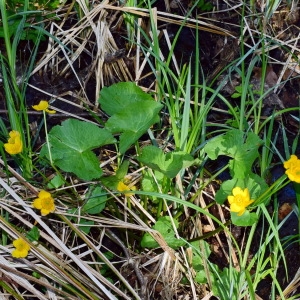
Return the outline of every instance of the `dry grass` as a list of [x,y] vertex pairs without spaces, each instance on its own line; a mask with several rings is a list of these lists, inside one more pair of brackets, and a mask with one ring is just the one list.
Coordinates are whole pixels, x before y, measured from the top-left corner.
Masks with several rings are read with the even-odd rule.
[[[1,190],[2,194],[0,204],[2,214],[0,225],[2,233],[6,233],[9,243],[0,247],[0,262],[2,286],[1,299],[9,299],[9,289],[13,289],[21,299],[79,299],[74,294],[75,289],[82,299],[152,299],[159,295],[160,299],[209,299],[211,295],[211,282],[202,286],[195,284],[194,279],[195,273],[191,266],[189,251],[171,249],[159,233],[151,229],[156,220],[140,203],[138,196],[131,196],[131,209],[127,204],[128,199],[108,192],[113,197],[123,220],[109,214],[101,217],[93,216],[84,216],[88,220],[93,221],[97,235],[85,235],[79,228],[81,216],[79,205],[77,213],[69,214],[67,204],[82,201],[88,186],[93,183],[74,183],[56,191],[56,212],[49,218],[42,218],[32,208],[32,201],[38,193],[37,185],[27,181],[9,166],[10,178],[3,174],[0,179]],[[150,12],[145,9],[114,6],[106,0],[89,10],[84,1],[77,1],[85,15],[80,21],[66,29],[64,25],[72,18],[71,8],[56,12],[62,19],[61,23],[55,21],[49,24],[49,31],[52,37],[48,41],[47,49],[36,65],[31,75],[44,74],[49,78],[75,78],[79,87],[76,91],[70,89],[57,94],[43,91],[38,85],[30,84],[31,88],[38,90],[51,98],[51,107],[64,115],[89,121],[85,118],[60,108],[60,101],[85,111],[86,107],[95,112],[99,113],[97,98],[102,87],[120,81],[134,81],[138,84],[144,79],[153,75],[147,71],[148,59],[151,55],[151,44],[145,54],[141,49],[142,41],[141,28],[148,28]],[[300,73],[296,59],[299,54],[299,36],[291,37],[285,34],[289,27],[282,32],[269,27],[265,24],[263,29],[264,37],[271,42],[265,46],[271,49],[285,47],[290,51],[283,62],[269,56],[270,63],[282,65],[275,92],[283,87],[282,80]],[[223,28],[213,13],[211,18],[201,16],[198,20],[158,11],[153,8],[152,13],[155,20],[167,24],[183,24],[190,28],[196,28],[221,36],[236,37],[236,33]],[[30,243],[31,249],[30,255],[26,259],[14,260],[11,256],[11,240],[15,239],[31,228],[37,223],[41,233],[41,244]],[[115,30],[123,25],[123,12],[133,14],[137,17],[136,46],[131,45],[124,54],[117,44]],[[129,236],[131,232],[149,232],[160,245],[161,253],[145,249],[142,253],[137,245],[131,244],[132,240]],[[239,262],[232,241],[232,237],[226,232],[226,243],[216,234],[215,252],[219,252],[239,270]],[[208,217],[205,225],[199,215],[189,223],[189,239],[197,238],[207,232],[216,230],[213,220]],[[258,28],[253,27],[253,17],[245,17],[244,35],[248,36],[246,43],[251,48],[262,31]],[[198,194],[195,203],[204,209],[208,209],[209,200],[214,201],[215,190],[212,185]],[[116,253],[116,262],[110,261],[103,253],[111,249],[105,245],[108,239],[122,249],[123,255]],[[171,50],[168,29],[160,30],[157,25],[156,32],[147,31],[148,37],[163,34]],[[101,274],[105,264],[116,281],[112,282]],[[299,284],[299,273],[286,289],[286,295]],[[93,79],[94,96],[92,101],[86,93],[86,88]],[[223,208],[216,204],[216,209],[222,223],[226,223]],[[154,79],[143,89],[155,91],[156,84]],[[241,3],[235,5],[229,10],[240,14]],[[173,54],[172,58],[177,74],[180,64]],[[108,161],[102,162],[102,166],[110,165],[117,158],[112,156]],[[114,232],[121,228],[125,239],[120,239]],[[201,188],[201,184],[196,182],[193,187],[193,194]],[[183,276],[189,280],[188,284],[181,284]],[[39,278],[33,276],[33,271],[41,274]],[[183,191],[185,183],[177,182]],[[262,49],[258,48],[253,55],[258,55]],[[266,16],[262,2],[262,15]],[[78,195],[78,200],[69,194]],[[77,221],[70,221],[70,217],[74,217]],[[288,69],[293,71],[286,76]],[[186,220],[190,217],[186,211]],[[235,29],[237,24],[230,24]],[[71,183],[73,178],[67,178]],[[174,225],[175,233],[179,235]]]

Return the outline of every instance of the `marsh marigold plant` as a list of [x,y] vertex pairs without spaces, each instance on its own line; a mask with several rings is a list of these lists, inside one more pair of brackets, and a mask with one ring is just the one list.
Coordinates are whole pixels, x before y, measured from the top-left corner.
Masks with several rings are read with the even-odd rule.
[[48,101],[44,100],[41,100],[38,105],[33,105],[32,108],[37,111],[44,111],[50,114],[53,114],[57,112],[54,110],[49,109],[49,105]]
[[9,137],[8,142],[4,144],[5,151],[11,155],[13,155],[21,153],[23,149],[23,145],[21,136],[19,131],[14,130],[9,132]]
[[23,258],[27,257],[28,253],[30,249],[30,245],[23,239],[21,238],[19,238],[13,241],[13,245],[15,248],[16,249],[12,251],[12,256],[15,258]]
[[33,202],[33,207],[37,209],[41,210],[41,215],[44,216],[45,216],[55,211],[55,207],[54,200],[49,192],[45,191],[46,190],[41,190],[38,195],[38,199],[37,197]]
[[286,170],[286,174],[290,180],[296,182],[296,183],[300,183],[300,161],[297,157],[296,155],[291,155],[290,159],[285,162],[284,163],[284,167]]
[[250,194],[248,188],[245,188],[244,190],[239,187],[235,187],[232,191],[232,195],[228,196],[228,200],[230,205],[230,211],[233,212],[237,213],[238,217],[239,216],[243,215],[246,210],[246,207],[250,205],[250,204],[254,202],[254,200],[250,200]]

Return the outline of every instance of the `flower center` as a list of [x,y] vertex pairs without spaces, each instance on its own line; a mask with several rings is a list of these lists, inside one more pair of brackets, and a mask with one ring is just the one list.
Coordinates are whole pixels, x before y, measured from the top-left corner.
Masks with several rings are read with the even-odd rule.
[[18,245],[19,246],[15,248],[19,249],[24,249],[26,246],[27,245],[23,242],[19,242],[21,243]]
[[45,198],[43,201],[42,205],[44,209],[51,210],[53,206],[53,202],[51,198]]
[[237,204],[242,204],[244,201],[243,196],[241,195],[236,195],[235,198],[235,202],[239,203]]

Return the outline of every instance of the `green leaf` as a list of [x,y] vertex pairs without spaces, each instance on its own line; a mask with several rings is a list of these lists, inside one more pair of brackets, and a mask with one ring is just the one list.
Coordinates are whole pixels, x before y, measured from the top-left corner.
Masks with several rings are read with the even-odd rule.
[[[102,172],[99,161],[95,154],[91,150],[99,147],[103,145],[115,143],[115,140],[110,132],[105,129],[101,129],[95,125],[87,122],[80,121],[73,119],[68,119],[60,125],[53,127],[49,133],[50,150],[52,155],[53,163],[64,171],[74,173],[83,180],[90,180],[101,177]],[[49,159],[47,144],[45,144],[41,151],[41,156],[45,156]]]
[[82,209],[82,213],[94,214],[98,214],[99,213],[104,209],[106,204],[107,198],[106,192],[99,186],[94,186],[89,192],[87,195],[87,202],[83,205]]
[[40,234],[38,227],[34,226],[30,229],[31,230],[27,232],[26,237],[26,238],[32,242],[37,241],[39,240]]
[[132,82],[122,82],[115,84],[108,87],[104,87],[101,91],[99,101],[101,107],[107,114],[111,116],[118,113],[122,112],[128,108],[135,103],[139,103],[144,101],[148,101],[153,102],[153,98],[134,83]]
[[256,213],[251,213],[247,210],[246,210],[243,215],[239,216],[238,217],[237,213],[231,212],[231,219],[233,224],[239,226],[251,226],[258,221],[258,217]]
[[207,242],[203,240],[204,241],[195,241],[188,244],[191,246],[192,252],[192,266],[196,273],[195,281],[198,283],[207,283],[207,273],[205,272],[203,260],[207,261],[209,256],[211,253],[210,246]]
[[239,93],[233,93],[231,96],[231,98],[237,98],[241,97],[241,94]]
[[120,167],[116,170],[116,176],[119,180],[120,181],[124,179],[128,172],[129,165],[129,161],[128,160],[124,160]]
[[57,175],[53,177],[49,183],[47,185],[48,188],[51,189],[55,189],[61,187],[65,182],[64,178],[59,174],[57,174]]
[[[246,177],[247,178],[241,179],[235,178],[231,180],[224,181],[221,185],[215,196],[215,199],[217,203],[222,204],[226,201],[227,197],[232,194],[232,191],[234,187],[239,187],[243,189],[248,188],[250,195],[250,199],[257,200],[261,194],[262,195],[268,188],[268,186],[264,180],[259,176],[255,174],[251,174]],[[251,206],[251,207],[255,206],[255,201]]]
[[[32,11],[41,10],[54,10],[63,5],[66,1],[64,0],[29,0],[28,3],[28,10]],[[24,4],[25,0],[6,0],[7,7],[11,9],[11,10],[22,11],[24,10]]]
[[175,152],[169,152],[165,154],[163,152],[160,148],[153,146],[148,146],[143,148],[141,155],[138,158],[139,161],[153,169],[158,171],[162,173],[169,178],[174,178],[181,170],[190,166],[197,162],[192,156],[186,153],[181,151]]
[[202,11],[211,11],[213,8],[213,6],[211,2],[205,2],[205,0],[201,0],[197,3],[197,7]]
[[[231,195],[234,187],[239,187],[242,189],[248,188],[250,195],[250,199],[254,200],[258,199],[261,195],[265,193],[268,188],[268,186],[262,178],[255,174],[250,174],[247,178],[241,179],[235,178],[231,180],[226,181],[221,184],[220,188],[215,196],[216,203],[223,204],[229,195]],[[250,213],[247,208],[243,215],[239,216],[238,217],[237,213],[231,212],[231,217],[232,223],[238,226],[250,226],[254,224],[258,220],[258,216],[254,213]],[[260,204],[255,202],[249,206],[250,209]],[[268,199],[265,200],[268,201]]]
[[[162,217],[158,219],[153,228],[154,229],[161,233],[167,243],[171,248],[175,249],[186,244],[186,242],[182,240],[175,237],[175,233],[171,222],[170,217],[166,216],[167,217]],[[141,246],[147,248],[155,248],[159,246],[159,245],[153,238],[149,233],[145,233],[141,241]],[[175,226],[177,229],[178,225],[178,221],[174,219]]]
[[262,140],[255,134],[251,132],[246,134],[238,129],[233,129],[222,135],[218,136],[209,141],[205,146],[204,149],[210,159],[214,160],[220,155],[224,155],[228,156],[232,158],[229,163],[229,167],[232,177],[239,178],[244,178],[249,175],[252,171],[252,166],[256,158],[259,156],[258,149],[262,144]]
[[113,133],[122,133],[120,137],[120,152],[123,153],[134,143],[155,123],[159,121],[158,113],[162,107],[162,105],[153,101],[143,101],[136,103],[134,103],[128,107],[123,111],[115,114],[108,120],[105,127]]
[[111,189],[116,190],[117,190],[118,183],[121,181],[123,181],[128,172],[129,162],[128,160],[125,160],[122,164],[117,170],[115,175],[110,176],[101,178],[101,181],[103,185]]
[[[209,256],[211,252],[209,244],[205,241],[195,241],[190,243],[192,250],[193,255],[192,260],[192,264],[193,268],[197,271],[202,270],[203,264],[203,259],[206,260]],[[200,249],[201,249],[203,248],[205,253],[201,253]],[[203,247],[200,248],[200,244],[201,242]]]
[[196,282],[202,284],[207,283],[207,275],[205,271],[203,266],[202,265],[202,270],[197,271],[195,279]]
[[[91,227],[92,226],[94,225],[94,221],[85,219],[85,218],[80,215],[78,215],[79,212],[82,213],[82,210],[80,210],[77,208],[72,208],[68,210],[69,217],[68,215],[67,218],[75,223],[81,231],[82,230],[85,234],[89,234]],[[79,224],[78,222],[79,219]]]
[[234,267],[229,267],[231,268],[225,268],[221,271],[219,271],[217,275],[213,285],[212,284],[212,289],[215,296],[219,296],[219,299],[226,299],[237,300],[241,298],[239,296],[238,298],[239,293],[237,289],[238,286],[239,288],[239,283],[241,282],[240,275],[241,273],[237,271]]
[[32,276],[38,279],[40,279],[42,277],[40,273],[36,272],[32,272]]
[[106,128],[114,134],[120,133],[120,153],[125,153],[127,149],[141,137],[151,126],[159,121],[159,117],[158,114],[162,107],[162,104],[155,102],[153,98],[138,87],[134,83],[128,82],[121,82],[101,90],[99,101],[103,110],[108,114],[111,115],[106,124]]
[[101,179],[101,183],[106,187],[112,190],[117,190],[118,182],[119,184],[120,180],[116,175],[111,175],[113,176],[103,177]]
[[[146,192],[159,192],[163,190],[165,190],[164,186],[163,188],[164,180],[165,176],[161,172],[154,170],[154,172],[150,172],[149,170],[145,170],[142,181],[142,190]],[[156,197],[151,197],[152,201],[155,203],[159,201],[161,201]]]
[[94,225],[94,221],[83,219],[85,218],[81,218],[79,224],[81,224],[77,227],[86,234],[89,234],[90,230],[92,225]]

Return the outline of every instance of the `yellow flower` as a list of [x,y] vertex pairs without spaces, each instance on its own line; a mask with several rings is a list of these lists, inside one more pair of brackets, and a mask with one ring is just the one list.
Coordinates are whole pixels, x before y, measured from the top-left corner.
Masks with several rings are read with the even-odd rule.
[[18,239],[13,241],[13,245],[16,249],[12,251],[12,256],[15,258],[25,258],[27,256],[30,249],[30,245],[24,240],[22,238],[18,238]]
[[18,154],[18,153],[22,152],[23,146],[22,139],[21,141],[21,136],[19,132],[15,130],[9,132],[9,136],[8,143],[5,143],[4,145],[5,151],[12,155]]
[[[135,186],[130,187],[123,182],[124,181],[119,181],[117,186],[117,190],[123,193],[125,191],[131,191],[129,190],[133,191],[137,189],[136,188]],[[133,195],[132,193],[124,193],[125,196],[129,197]]]
[[247,206],[248,206],[255,201],[254,200],[250,200],[250,196],[248,188],[246,188],[243,190],[239,187],[235,187],[232,191],[232,195],[228,196],[228,200],[230,205],[230,209],[232,212],[236,212],[238,216],[239,216],[243,215],[245,211]]
[[49,105],[48,101],[44,100],[41,100],[38,105],[33,105],[32,108],[38,111],[44,111],[51,114],[55,114],[56,112],[57,111],[48,109]]
[[49,192],[45,191],[46,190],[41,190],[38,195],[38,199],[37,197],[33,202],[33,207],[37,209],[41,210],[41,215],[44,216],[45,216],[55,211],[55,207],[54,200]]
[[287,169],[286,172],[285,172],[290,180],[296,182],[296,183],[300,183],[300,161],[297,157],[296,155],[291,155],[290,159],[288,161],[284,162],[284,168]]

